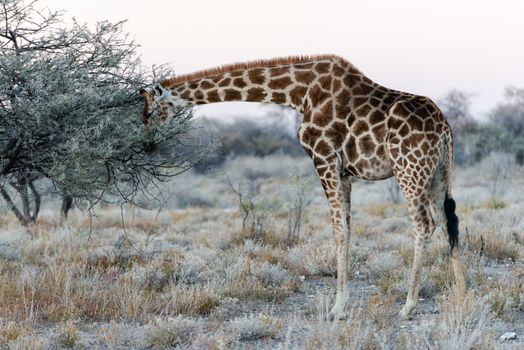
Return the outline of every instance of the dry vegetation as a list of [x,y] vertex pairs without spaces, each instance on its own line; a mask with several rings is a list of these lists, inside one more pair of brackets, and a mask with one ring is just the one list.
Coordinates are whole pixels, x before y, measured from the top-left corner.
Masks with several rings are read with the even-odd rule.
[[[405,297],[413,248],[406,208],[403,203],[393,204],[384,183],[358,183],[354,185],[350,296],[346,321],[328,322],[324,318],[335,294],[335,259],[326,203],[308,162],[279,157],[233,160],[224,166],[231,184],[240,184],[239,179],[253,177],[259,184],[243,197],[250,202],[247,224],[242,225],[244,215],[222,172],[205,175],[186,174],[173,184],[174,197],[159,213],[124,207],[125,231],[122,225],[120,208],[99,208],[91,229],[87,216],[76,210],[65,228],[58,225],[55,209],[49,208],[29,231],[21,228],[11,214],[0,215],[0,349],[103,348],[186,348],[209,349],[249,348],[320,349],[462,349],[521,348],[524,344],[524,197],[522,177],[513,176],[505,195],[493,198],[481,168],[458,170],[454,187],[461,223],[463,258],[467,267],[468,297],[460,304],[454,294],[446,237],[436,230],[426,257],[419,307],[412,321],[400,321],[397,315]],[[293,193],[289,164],[295,164],[294,172],[309,180],[308,204],[303,210],[300,236],[289,239],[289,222]],[[498,338],[506,331],[517,332],[517,340],[502,341]],[[255,177],[252,169],[266,169]]]

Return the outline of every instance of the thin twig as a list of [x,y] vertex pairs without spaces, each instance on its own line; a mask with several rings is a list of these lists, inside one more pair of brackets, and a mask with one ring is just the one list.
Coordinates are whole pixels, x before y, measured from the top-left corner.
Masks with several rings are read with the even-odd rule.
[[126,228],[123,211],[123,207],[126,203],[127,202],[123,202],[120,207],[121,216],[121,220],[125,238],[133,249],[137,252],[138,252],[138,250],[134,245],[130,239],[128,234]]

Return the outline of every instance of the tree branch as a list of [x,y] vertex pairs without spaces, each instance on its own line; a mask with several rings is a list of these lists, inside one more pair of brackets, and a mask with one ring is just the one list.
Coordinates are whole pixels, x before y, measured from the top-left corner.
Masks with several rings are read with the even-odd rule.
[[25,226],[27,226],[28,222],[27,221],[22,214],[18,209],[12,200],[8,193],[3,186],[0,186],[0,192],[2,196],[9,206],[9,207],[18,219],[21,224]]

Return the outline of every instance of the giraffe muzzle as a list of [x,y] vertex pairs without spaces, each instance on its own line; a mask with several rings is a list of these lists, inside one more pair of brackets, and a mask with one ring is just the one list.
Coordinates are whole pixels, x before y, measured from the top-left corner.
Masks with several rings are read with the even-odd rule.
[[151,154],[157,151],[158,147],[158,145],[153,141],[145,141],[143,144],[143,148],[146,153],[147,154]]

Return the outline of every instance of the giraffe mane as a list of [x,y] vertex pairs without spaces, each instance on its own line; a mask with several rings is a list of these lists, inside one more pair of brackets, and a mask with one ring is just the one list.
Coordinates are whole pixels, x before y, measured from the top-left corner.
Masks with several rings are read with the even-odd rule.
[[186,74],[163,80],[159,83],[165,88],[168,88],[187,82],[238,70],[242,70],[254,68],[270,67],[282,65],[305,63],[320,60],[334,59],[341,60],[349,64],[345,59],[337,55],[331,54],[323,54],[321,55],[301,55],[280,57],[269,59],[262,59],[245,62],[240,62],[219,66],[198,71],[192,73]]

